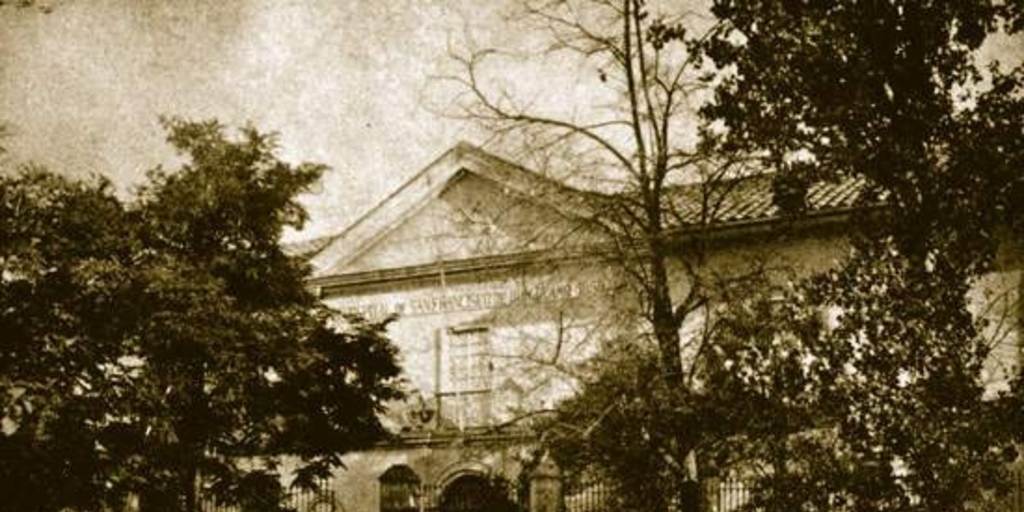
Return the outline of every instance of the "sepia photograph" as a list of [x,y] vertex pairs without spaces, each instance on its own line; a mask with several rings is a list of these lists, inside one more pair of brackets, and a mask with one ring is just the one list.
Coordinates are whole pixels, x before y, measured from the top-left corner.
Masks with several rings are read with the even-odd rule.
[[0,512],[1024,512],[1024,4],[1017,0],[0,0]]

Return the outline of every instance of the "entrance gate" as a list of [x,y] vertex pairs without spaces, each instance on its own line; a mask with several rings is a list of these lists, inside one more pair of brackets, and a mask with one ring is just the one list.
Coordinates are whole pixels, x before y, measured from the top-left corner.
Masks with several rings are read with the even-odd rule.
[[459,477],[446,486],[441,495],[439,505],[440,512],[518,512],[519,509],[510,497],[508,491],[493,484],[483,477],[476,475],[464,475]]

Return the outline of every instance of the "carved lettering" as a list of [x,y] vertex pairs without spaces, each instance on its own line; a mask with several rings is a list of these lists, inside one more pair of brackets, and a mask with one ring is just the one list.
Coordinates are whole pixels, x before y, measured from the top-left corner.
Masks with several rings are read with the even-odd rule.
[[446,293],[435,290],[426,295],[416,296],[387,295],[383,294],[369,299],[365,297],[335,300],[335,305],[342,313],[359,315],[369,318],[381,318],[394,314],[405,316],[436,314],[445,312],[483,310],[553,301],[595,296],[605,293],[610,289],[610,284],[607,280],[595,279],[584,281],[567,281],[512,284],[497,288],[463,291],[450,291]]

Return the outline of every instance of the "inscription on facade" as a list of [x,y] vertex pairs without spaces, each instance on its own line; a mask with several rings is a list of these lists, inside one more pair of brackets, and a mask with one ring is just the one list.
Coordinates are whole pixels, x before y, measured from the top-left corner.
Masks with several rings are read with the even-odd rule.
[[606,293],[612,288],[610,281],[605,279],[527,283],[511,282],[490,288],[480,286],[456,288],[422,294],[404,293],[384,294],[372,297],[341,297],[331,301],[333,306],[343,313],[360,315],[369,318],[379,318],[389,315],[412,316],[461,311],[486,310],[521,305],[525,305],[595,296]]

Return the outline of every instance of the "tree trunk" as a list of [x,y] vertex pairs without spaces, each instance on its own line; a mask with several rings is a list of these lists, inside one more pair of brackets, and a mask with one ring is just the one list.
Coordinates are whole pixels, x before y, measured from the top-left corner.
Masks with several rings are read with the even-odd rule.
[[209,415],[208,404],[204,390],[206,368],[204,362],[197,362],[191,372],[192,377],[188,381],[189,410],[179,430],[179,434],[183,445],[182,450],[187,456],[181,468],[180,480],[181,500],[183,512],[201,512],[199,470],[200,461],[204,458],[207,420]]
[[[669,278],[665,259],[666,249],[659,243],[653,243],[652,247],[651,320],[660,355],[662,368],[662,376],[669,390],[679,390],[686,384],[683,382],[680,326],[674,310],[669,283]],[[682,512],[699,512],[701,508],[700,488],[697,469],[697,456],[695,448],[686,449],[683,462],[684,475],[680,488],[679,503]],[[677,427],[680,431],[684,428],[683,415],[681,411],[675,417]],[[669,397],[677,396],[670,392]]]
[[[651,320],[661,359],[663,377],[669,389],[677,389],[683,385],[682,379],[681,342],[678,323],[675,317],[668,281],[665,259],[662,254],[652,254],[652,269],[651,298],[652,316]],[[658,251],[660,247],[655,247],[651,250]]]
[[184,475],[182,476],[181,487],[184,493],[183,498],[183,508],[184,512],[201,512],[200,507],[199,498],[197,490],[197,480],[198,472],[195,464],[190,464]]

